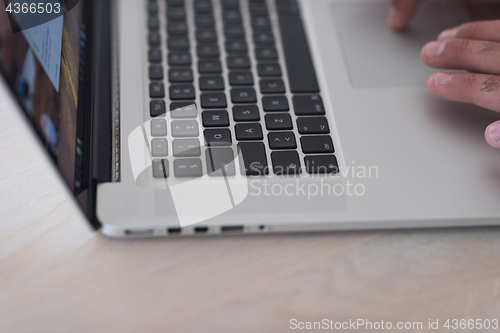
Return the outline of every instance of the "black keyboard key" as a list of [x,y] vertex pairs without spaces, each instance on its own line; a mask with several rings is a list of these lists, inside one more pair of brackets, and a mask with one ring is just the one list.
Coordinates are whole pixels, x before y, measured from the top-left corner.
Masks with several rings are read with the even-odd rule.
[[200,76],[199,80],[199,84],[200,90],[224,90],[224,82],[222,76]]
[[151,82],[149,86],[150,97],[153,98],[161,98],[165,97],[165,93],[164,86],[162,82]]
[[192,101],[188,102],[172,102],[170,105],[170,114],[173,119],[196,118],[198,114],[198,109],[197,111],[196,104]]
[[233,118],[235,122],[257,121],[260,121],[260,117],[259,110],[257,105],[236,105],[238,106],[233,106]]
[[176,139],[172,141],[173,153],[174,157],[196,157],[201,155],[200,144],[199,139]]
[[269,147],[272,149],[296,149],[297,147],[295,136],[293,132],[270,132],[268,135]]
[[332,140],[330,136],[324,135],[326,136],[305,136],[301,138],[301,142],[302,150],[305,154],[316,153],[326,154],[327,153],[333,153],[335,152]]
[[281,76],[282,74],[281,68],[279,64],[277,63],[266,63],[262,64],[258,64],[258,72],[259,76],[265,76],[263,77],[272,76]]
[[285,89],[283,80],[279,79],[266,79],[260,81],[260,87],[261,93],[265,94],[272,93],[285,93]]
[[302,117],[297,119],[297,126],[300,134],[329,134],[330,132],[328,124],[327,119],[323,117]]
[[253,17],[251,20],[251,24],[254,31],[270,31],[271,29],[271,23],[268,17]]
[[185,7],[169,7],[171,8],[167,8],[167,15],[168,21],[185,21],[186,19],[186,12],[184,8]]
[[288,102],[286,96],[274,96],[270,97],[263,97],[262,100],[264,111],[288,111],[289,107]]
[[238,144],[239,151],[242,158],[240,162],[242,166],[242,174],[244,175],[253,176],[266,175],[269,173],[266,155],[265,145],[261,142],[242,142]]
[[211,29],[206,29],[208,30],[197,30],[196,32],[196,36],[198,43],[216,43],[217,41],[217,34],[215,30]]
[[163,67],[158,65],[154,65],[149,67],[149,79],[152,80],[162,80],[163,78]]
[[265,116],[266,128],[269,130],[289,130],[293,129],[293,124],[290,115],[287,113],[278,113],[274,114],[268,114]]
[[250,60],[248,56],[231,56],[227,57],[227,65],[229,69],[246,69],[250,68]]
[[239,4],[239,0],[221,0],[221,4],[224,10],[236,10],[240,8]]
[[207,167],[209,176],[234,176],[235,174],[234,154],[232,148],[208,148],[206,151],[206,155]]
[[198,57],[203,58],[215,58],[219,57],[219,53],[220,54],[218,45],[214,44],[210,44],[204,45],[206,44],[202,44],[197,46],[197,53]]
[[281,175],[300,174],[301,172],[299,154],[295,151],[282,151],[280,152],[272,152],[271,155],[273,166],[274,173],[277,175]]
[[296,1],[277,1],[276,6],[278,13],[281,17],[292,16],[299,16],[300,13],[299,8]]
[[247,123],[243,124],[237,124],[235,125],[235,129],[236,139],[239,141],[258,140],[262,140],[263,138],[263,134],[262,129],[260,123]]
[[169,50],[174,51],[185,51],[189,50],[190,44],[188,38],[182,37],[169,37],[167,43]]
[[335,155],[312,155],[304,157],[304,161],[307,173],[312,174],[325,174],[338,173],[339,171],[338,163]]
[[168,156],[168,143],[166,139],[164,138],[154,138],[151,142],[151,155],[155,157],[164,157]]
[[253,34],[253,40],[256,45],[263,46],[270,45],[274,45],[275,40],[273,35],[272,32],[258,32]]
[[148,53],[149,62],[156,63],[162,62],[162,52],[160,49],[156,49],[156,48],[154,49],[150,49]]
[[245,37],[245,31],[242,25],[226,25],[224,28],[224,32],[226,39],[244,39]]
[[209,14],[204,14],[200,15],[196,15],[195,20],[195,22],[198,28],[214,28],[215,24],[215,21],[213,15]]
[[150,2],[148,5],[148,12],[150,16],[156,16],[158,13],[158,4],[154,2]]
[[152,100],[150,103],[150,116],[153,117],[157,117],[161,115],[166,113],[166,109],[165,102],[162,100]]
[[250,72],[244,71],[246,72],[233,72],[229,73],[229,81],[230,85],[253,85],[254,83],[253,76],[251,72]]
[[229,129],[207,129],[204,131],[204,135],[205,141],[207,146],[211,147],[224,146],[229,146],[232,144],[231,133]]
[[198,124],[197,120],[177,120],[172,122],[171,123],[171,129],[172,129],[171,133],[173,137],[198,137],[199,135],[199,131]]
[[221,63],[219,60],[202,60],[198,62],[198,72],[203,74],[210,73],[220,73],[222,72],[222,68]]
[[206,111],[202,112],[202,116],[203,124],[204,127],[228,127],[229,125],[229,118],[228,114],[226,110],[218,110],[216,111]]
[[200,1],[202,0],[195,1],[194,6],[194,7],[196,14],[211,14],[213,10],[213,7],[211,1],[206,0]]
[[169,53],[168,58],[168,62],[170,66],[190,66],[191,64],[191,55],[188,53]]
[[272,47],[267,47],[265,48],[256,48],[255,51],[255,57],[259,60],[277,60],[278,56],[276,48]]
[[174,173],[176,177],[201,177],[203,173],[201,160],[197,158],[191,158],[189,159],[176,159],[174,162]]
[[156,137],[163,137],[167,136],[167,126],[166,119],[162,118],[156,118],[151,120],[150,125],[151,136]]
[[226,24],[230,25],[234,25],[241,24],[242,20],[242,17],[240,12],[236,10],[229,10],[223,12],[223,19],[225,23]]
[[254,89],[252,88],[235,88],[231,90],[231,99],[233,103],[256,103],[257,101],[256,93]]
[[317,95],[303,95],[301,96],[294,96],[293,99],[294,110],[296,115],[325,115],[325,111],[321,96]]
[[192,82],[193,80],[193,73],[191,69],[170,69],[169,72],[169,81],[174,83],[177,82]]
[[264,3],[251,3],[249,6],[250,12],[252,16],[268,16],[268,8],[266,4]]
[[188,100],[195,99],[195,90],[193,85],[171,85],[170,88],[170,99],[173,100]]
[[230,40],[225,42],[225,46],[227,54],[228,53],[247,53],[248,49],[248,48],[247,44],[245,40]]
[[157,47],[160,46],[161,42],[161,38],[159,33],[150,33],[148,36],[148,41],[149,45],[153,47]]
[[157,32],[159,30],[160,22],[159,24],[159,19],[156,17],[152,17],[148,19],[148,27],[151,32]]
[[187,24],[184,22],[169,22],[167,25],[167,31],[169,35],[176,36],[183,36],[187,35],[188,29]]
[[208,108],[226,108],[227,106],[227,102],[226,97],[224,93],[202,93],[201,96],[201,106],[203,109]]
[[177,7],[184,6],[184,0],[166,0],[167,6],[170,7]]
[[168,176],[168,160],[164,159],[154,159],[152,165],[153,173],[153,177],[156,178],[167,178]]
[[287,17],[279,19],[284,55],[287,67],[290,88],[293,93],[310,93],[319,92],[319,86],[316,75],[303,25],[300,17]]

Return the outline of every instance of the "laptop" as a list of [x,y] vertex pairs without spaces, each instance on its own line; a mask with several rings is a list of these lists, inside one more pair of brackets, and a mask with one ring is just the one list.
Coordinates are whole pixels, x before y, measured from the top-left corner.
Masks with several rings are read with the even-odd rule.
[[0,67],[2,87],[10,89],[31,128],[93,228],[110,237],[190,236],[394,228],[409,228],[495,225],[500,223],[500,155],[484,142],[483,129],[496,118],[494,113],[477,107],[437,100],[426,91],[426,83],[433,70],[424,66],[419,59],[421,47],[443,30],[472,19],[466,7],[459,1],[430,1],[423,4],[407,32],[390,32],[384,23],[390,5],[389,0],[81,0],[70,5],[62,1],[64,14],[25,29],[16,17],[7,17],[6,4],[0,4]]

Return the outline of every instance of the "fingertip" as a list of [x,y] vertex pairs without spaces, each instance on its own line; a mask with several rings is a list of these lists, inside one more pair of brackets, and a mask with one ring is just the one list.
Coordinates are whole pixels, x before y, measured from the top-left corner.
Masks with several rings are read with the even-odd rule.
[[453,29],[449,29],[442,31],[438,37],[438,41],[449,40],[455,38],[458,32],[458,29],[460,28],[455,28]]
[[406,22],[400,13],[396,8],[396,7],[392,6],[389,11],[389,13],[387,19],[387,24],[392,30],[399,31],[403,30],[407,28],[408,22]]
[[500,121],[497,121],[497,122],[490,124],[487,128],[485,132],[485,138],[488,143],[489,144],[493,147],[496,148],[500,148]]

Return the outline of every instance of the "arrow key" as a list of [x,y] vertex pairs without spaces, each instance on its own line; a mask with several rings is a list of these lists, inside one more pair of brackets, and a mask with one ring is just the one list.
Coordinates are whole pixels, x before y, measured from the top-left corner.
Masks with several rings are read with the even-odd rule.
[[270,148],[274,150],[275,149],[296,149],[297,147],[295,137],[293,132],[270,132],[268,135],[268,139]]

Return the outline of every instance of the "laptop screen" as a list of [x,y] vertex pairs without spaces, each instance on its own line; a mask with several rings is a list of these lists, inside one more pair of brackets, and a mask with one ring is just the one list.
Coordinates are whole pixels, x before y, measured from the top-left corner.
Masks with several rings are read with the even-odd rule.
[[83,21],[84,13],[84,0],[80,2],[66,14],[50,21],[19,32],[14,32],[6,13],[5,2],[0,0],[0,72],[32,124],[67,184],[76,196],[86,189],[84,159],[86,147],[85,132],[85,118],[83,103],[85,92],[84,86],[87,32]]

